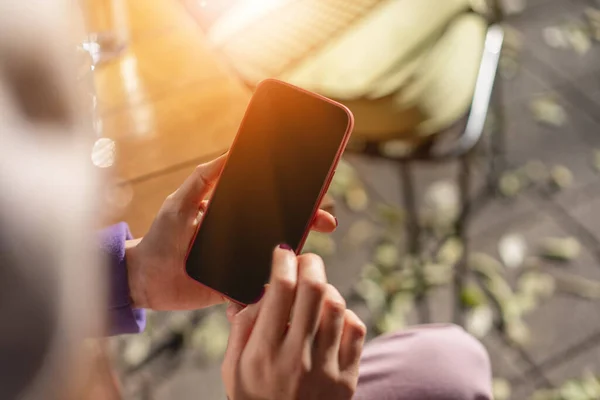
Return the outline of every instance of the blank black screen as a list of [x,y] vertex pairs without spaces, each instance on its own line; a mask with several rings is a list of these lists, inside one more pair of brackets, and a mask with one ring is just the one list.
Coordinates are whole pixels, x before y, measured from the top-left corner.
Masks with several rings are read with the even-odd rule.
[[260,84],[251,101],[238,134],[189,254],[186,269],[191,277],[241,303],[248,304],[258,299],[269,277],[273,247],[284,242],[296,250],[300,246],[321,192],[327,182],[330,169],[350,123],[350,116],[340,107],[276,81],[267,81]]

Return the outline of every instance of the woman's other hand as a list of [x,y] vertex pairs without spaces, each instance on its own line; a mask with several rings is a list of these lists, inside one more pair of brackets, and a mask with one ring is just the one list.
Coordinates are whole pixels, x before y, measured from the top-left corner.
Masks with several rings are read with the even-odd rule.
[[229,306],[227,314],[232,326],[227,349],[222,367],[222,377],[230,400],[289,400],[304,399],[350,400],[354,394],[358,378],[358,367],[366,330],[365,326],[355,314],[347,309],[343,298],[335,288],[327,283],[323,263],[319,257],[311,254],[297,256],[291,251],[279,248],[274,251],[270,283],[263,298],[258,303],[242,309],[234,304]]

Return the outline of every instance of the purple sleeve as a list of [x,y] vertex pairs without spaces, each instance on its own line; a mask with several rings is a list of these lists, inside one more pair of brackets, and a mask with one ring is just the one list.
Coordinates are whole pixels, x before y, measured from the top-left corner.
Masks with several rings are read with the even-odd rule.
[[109,300],[108,305],[109,327],[109,334],[114,335],[132,333],[139,333],[144,330],[146,319],[144,310],[133,309],[132,307],[129,289],[125,255],[125,241],[133,238],[126,223],[121,222],[105,229],[100,232],[101,246],[101,250],[108,258],[107,268],[109,268],[107,275],[109,279]]

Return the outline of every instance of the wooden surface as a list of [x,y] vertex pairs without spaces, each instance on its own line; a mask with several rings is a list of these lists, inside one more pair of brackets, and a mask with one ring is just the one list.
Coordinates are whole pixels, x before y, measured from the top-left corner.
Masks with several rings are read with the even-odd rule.
[[97,68],[95,75],[99,106],[104,128],[103,135],[116,140],[117,158],[113,171],[127,196],[120,196],[123,207],[110,215],[110,221],[123,220],[129,223],[134,235],[139,236],[145,233],[164,198],[176,189],[194,166],[226,151],[234,136],[251,94],[210,50],[203,34],[196,23],[179,2],[172,0],[128,0],[129,24],[131,42],[127,53],[117,60]]

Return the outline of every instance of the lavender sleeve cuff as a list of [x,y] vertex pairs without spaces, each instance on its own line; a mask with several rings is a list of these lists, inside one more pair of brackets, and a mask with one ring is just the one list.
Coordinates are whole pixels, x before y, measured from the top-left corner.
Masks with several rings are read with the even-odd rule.
[[145,327],[146,319],[144,310],[133,309],[132,306],[128,282],[126,261],[125,254],[125,241],[133,238],[126,223],[122,222],[104,229],[100,233],[101,250],[108,258],[109,296],[108,308],[109,322],[109,334],[114,335],[132,333],[139,333],[143,331]]

